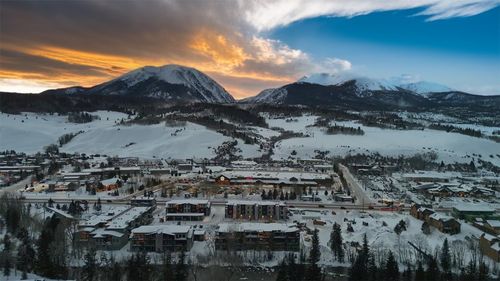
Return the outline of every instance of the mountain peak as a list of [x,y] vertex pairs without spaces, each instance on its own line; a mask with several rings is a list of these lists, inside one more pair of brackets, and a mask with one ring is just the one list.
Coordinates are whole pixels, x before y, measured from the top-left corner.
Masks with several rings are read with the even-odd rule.
[[402,89],[410,91],[420,95],[437,92],[444,92],[453,91],[453,89],[444,85],[427,81],[423,81],[411,75],[404,74],[400,76],[387,79],[376,79],[354,74],[355,73],[340,73],[336,74],[326,73],[315,73],[304,77],[303,77],[296,82],[301,83],[305,83],[318,84],[326,86],[343,84],[349,81],[354,81],[359,91],[362,92],[369,90],[373,91],[380,90],[387,90],[396,91],[394,90]]
[[[197,69],[185,66],[172,64],[161,66],[145,66],[131,71],[110,81],[100,84],[88,89],[80,90],[81,93],[89,94],[110,95],[129,95],[161,99],[173,102],[197,102],[220,103],[231,103],[235,101],[233,97],[219,84],[211,78]],[[65,88],[54,91],[58,93],[67,93]]]

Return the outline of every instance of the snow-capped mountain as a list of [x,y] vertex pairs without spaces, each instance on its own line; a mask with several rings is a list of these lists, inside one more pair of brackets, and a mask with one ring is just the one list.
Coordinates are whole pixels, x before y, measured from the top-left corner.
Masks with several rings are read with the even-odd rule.
[[[214,80],[205,74],[193,68],[177,65],[166,65],[161,67],[147,66],[134,70],[108,82],[89,88],[82,88],[77,93],[108,95],[119,95],[136,96],[154,98],[175,102],[190,101],[214,103],[230,103],[234,102],[234,98],[219,84]],[[46,93],[67,94],[69,89],[60,89],[43,92]]]
[[303,83],[318,84],[326,86],[335,85],[340,85],[345,83],[349,81],[354,81],[358,90],[355,94],[362,95],[367,91],[386,90],[397,90],[398,85],[389,81],[382,79],[374,79],[363,76],[359,76],[351,73],[334,74],[324,73],[316,73],[306,76],[305,76],[298,80],[297,83]]
[[357,88],[357,95],[363,95],[370,91],[380,91],[384,90],[389,91],[396,91],[400,89],[408,90],[417,94],[423,94],[439,92],[446,92],[453,91],[453,89],[444,85],[432,82],[415,80],[407,75],[402,75],[398,77],[394,77],[387,79],[376,79],[358,75],[351,73],[332,74],[326,73],[316,73],[302,78],[297,81],[299,83],[305,83],[318,84],[326,86],[333,85],[340,85],[349,81],[355,81]]
[[393,108],[423,108],[447,104],[455,106],[468,105],[492,106],[486,103],[493,101],[493,104],[498,104],[498,97],[484,97],[460,92],[443,85],[431,82],[415,80],[407,76],[395,77],[388,79],[376,79],[355,75],[350,73],[336,74],[319,73],[306,76],[293,83],[274,89],[266,89],[254,97],[245,99],[242,103],[295,104],[314,106],[340,106],[346,108],[369,109],[378,109],[385,110]]
[[448,92],[453,91],[453,89],[447,86],[440,84],[432,82],[424,81],[419,81],[417,82],[410,83],[404,84],[399,84],[398,87],[402,88],[407,90],[418,94],[425,95],[431,93]]

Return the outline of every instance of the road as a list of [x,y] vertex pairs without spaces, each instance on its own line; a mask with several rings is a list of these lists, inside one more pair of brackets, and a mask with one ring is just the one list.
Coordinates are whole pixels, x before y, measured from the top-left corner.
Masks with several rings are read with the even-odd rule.
[[[290,208],[320,209],[343,210],[351,210],[374,211],[409,211],[411,207],[406,207],[391,209],[382,205],[373,205],[369,208],[368,205],[337,203],[330,203],[295,201],[285,201],[284,203]],[[113,204],[120,205],[129,204],[131,201],[122,198],[118,198],[115,200],[100,200],[104,204]],[[25,203],[43,203],[49,200],[46,198],[28,198],[23,200]],[[228,200],[217,199],[209,200],[213,206],[225,206]],[[54,198],[53,201],[60,204],[67,204],[74,200],[67,198]],[[156,198],[157,204],[161,205],[172,199],[168,198],[161,198]],[[436,208],[435,211],[447,212],[451,211],[451,208]],[[97,199],[85,200],[91,203],[97,202]]]
[[29,176],[24,179],[12,185],[1,188],[0,189],[0,195],[1,193],[10,192],[15,192],[21,189],[24,190],[24,189],[27,184],[29,185],[31,182],[31,176]]
[[348,168],[341,164],[339,164],[339,168],[346,181],[348,186],[354,194],[354,195],[357,199],[356,201],[358,205],[364,205],[368,206],[372,204],[373,204],[372,200],[365,192],[363,188],[350,172]]

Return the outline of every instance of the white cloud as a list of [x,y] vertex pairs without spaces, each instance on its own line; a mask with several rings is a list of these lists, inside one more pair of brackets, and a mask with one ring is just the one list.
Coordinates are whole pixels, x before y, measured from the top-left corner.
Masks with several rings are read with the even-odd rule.
[[296,21],[304,19],[322,16],[328,16],[351,17],[381,11],[400,10],[416,8],[424,8],[425,10],[418,15],[429,16],[428,20],[437,20],[455,17],[464,17],[476,15],[496,7],[500,4],[500,0],[416,0],[412,1],[404,0],[322,0],[282,0],[270,1],[264,0],[248,1],[240,0],[240,4],[243,8],[247,22],[259,31],[269,30],[281,26],[285,26]]
[[50,89],[61,87],[62,86],[56,83],[32,81],[22,79],[0,78],[0,87],[1,91],[7,92],[26,93],[38,93]]
[[352,69],[352,64],[350,61],[342,59],[336,58],[327,58],[324,63],[323,66],[329,73],[335,73],[348,71]]

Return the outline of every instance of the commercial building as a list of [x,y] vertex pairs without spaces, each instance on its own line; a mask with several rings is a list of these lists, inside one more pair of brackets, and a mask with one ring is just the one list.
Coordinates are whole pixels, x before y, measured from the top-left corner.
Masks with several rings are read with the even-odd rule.
[[283,223],[232,223],[230,224],[221,224],[216,232],[216,242],[215,240],[216,249],[221,250],[260,250],[283,251],[298,251],[300,248],[300,229],[295,225]]
[[286,205],[282,202],[266,201],[247,201],[242,200],[238,201],[227,201],[225,209],[225,218],[247,220],[284,220],[288,218]]
[[191,226],[181,225],[164,224],[162,225],[149,225],[136,228],[131,231],[130,240],[131,244],[130,245],[132,251],[160,252],[164,252],[168,251],[172,252],[179,251],[187,251],[191,248],[193,240],[193,232]]

